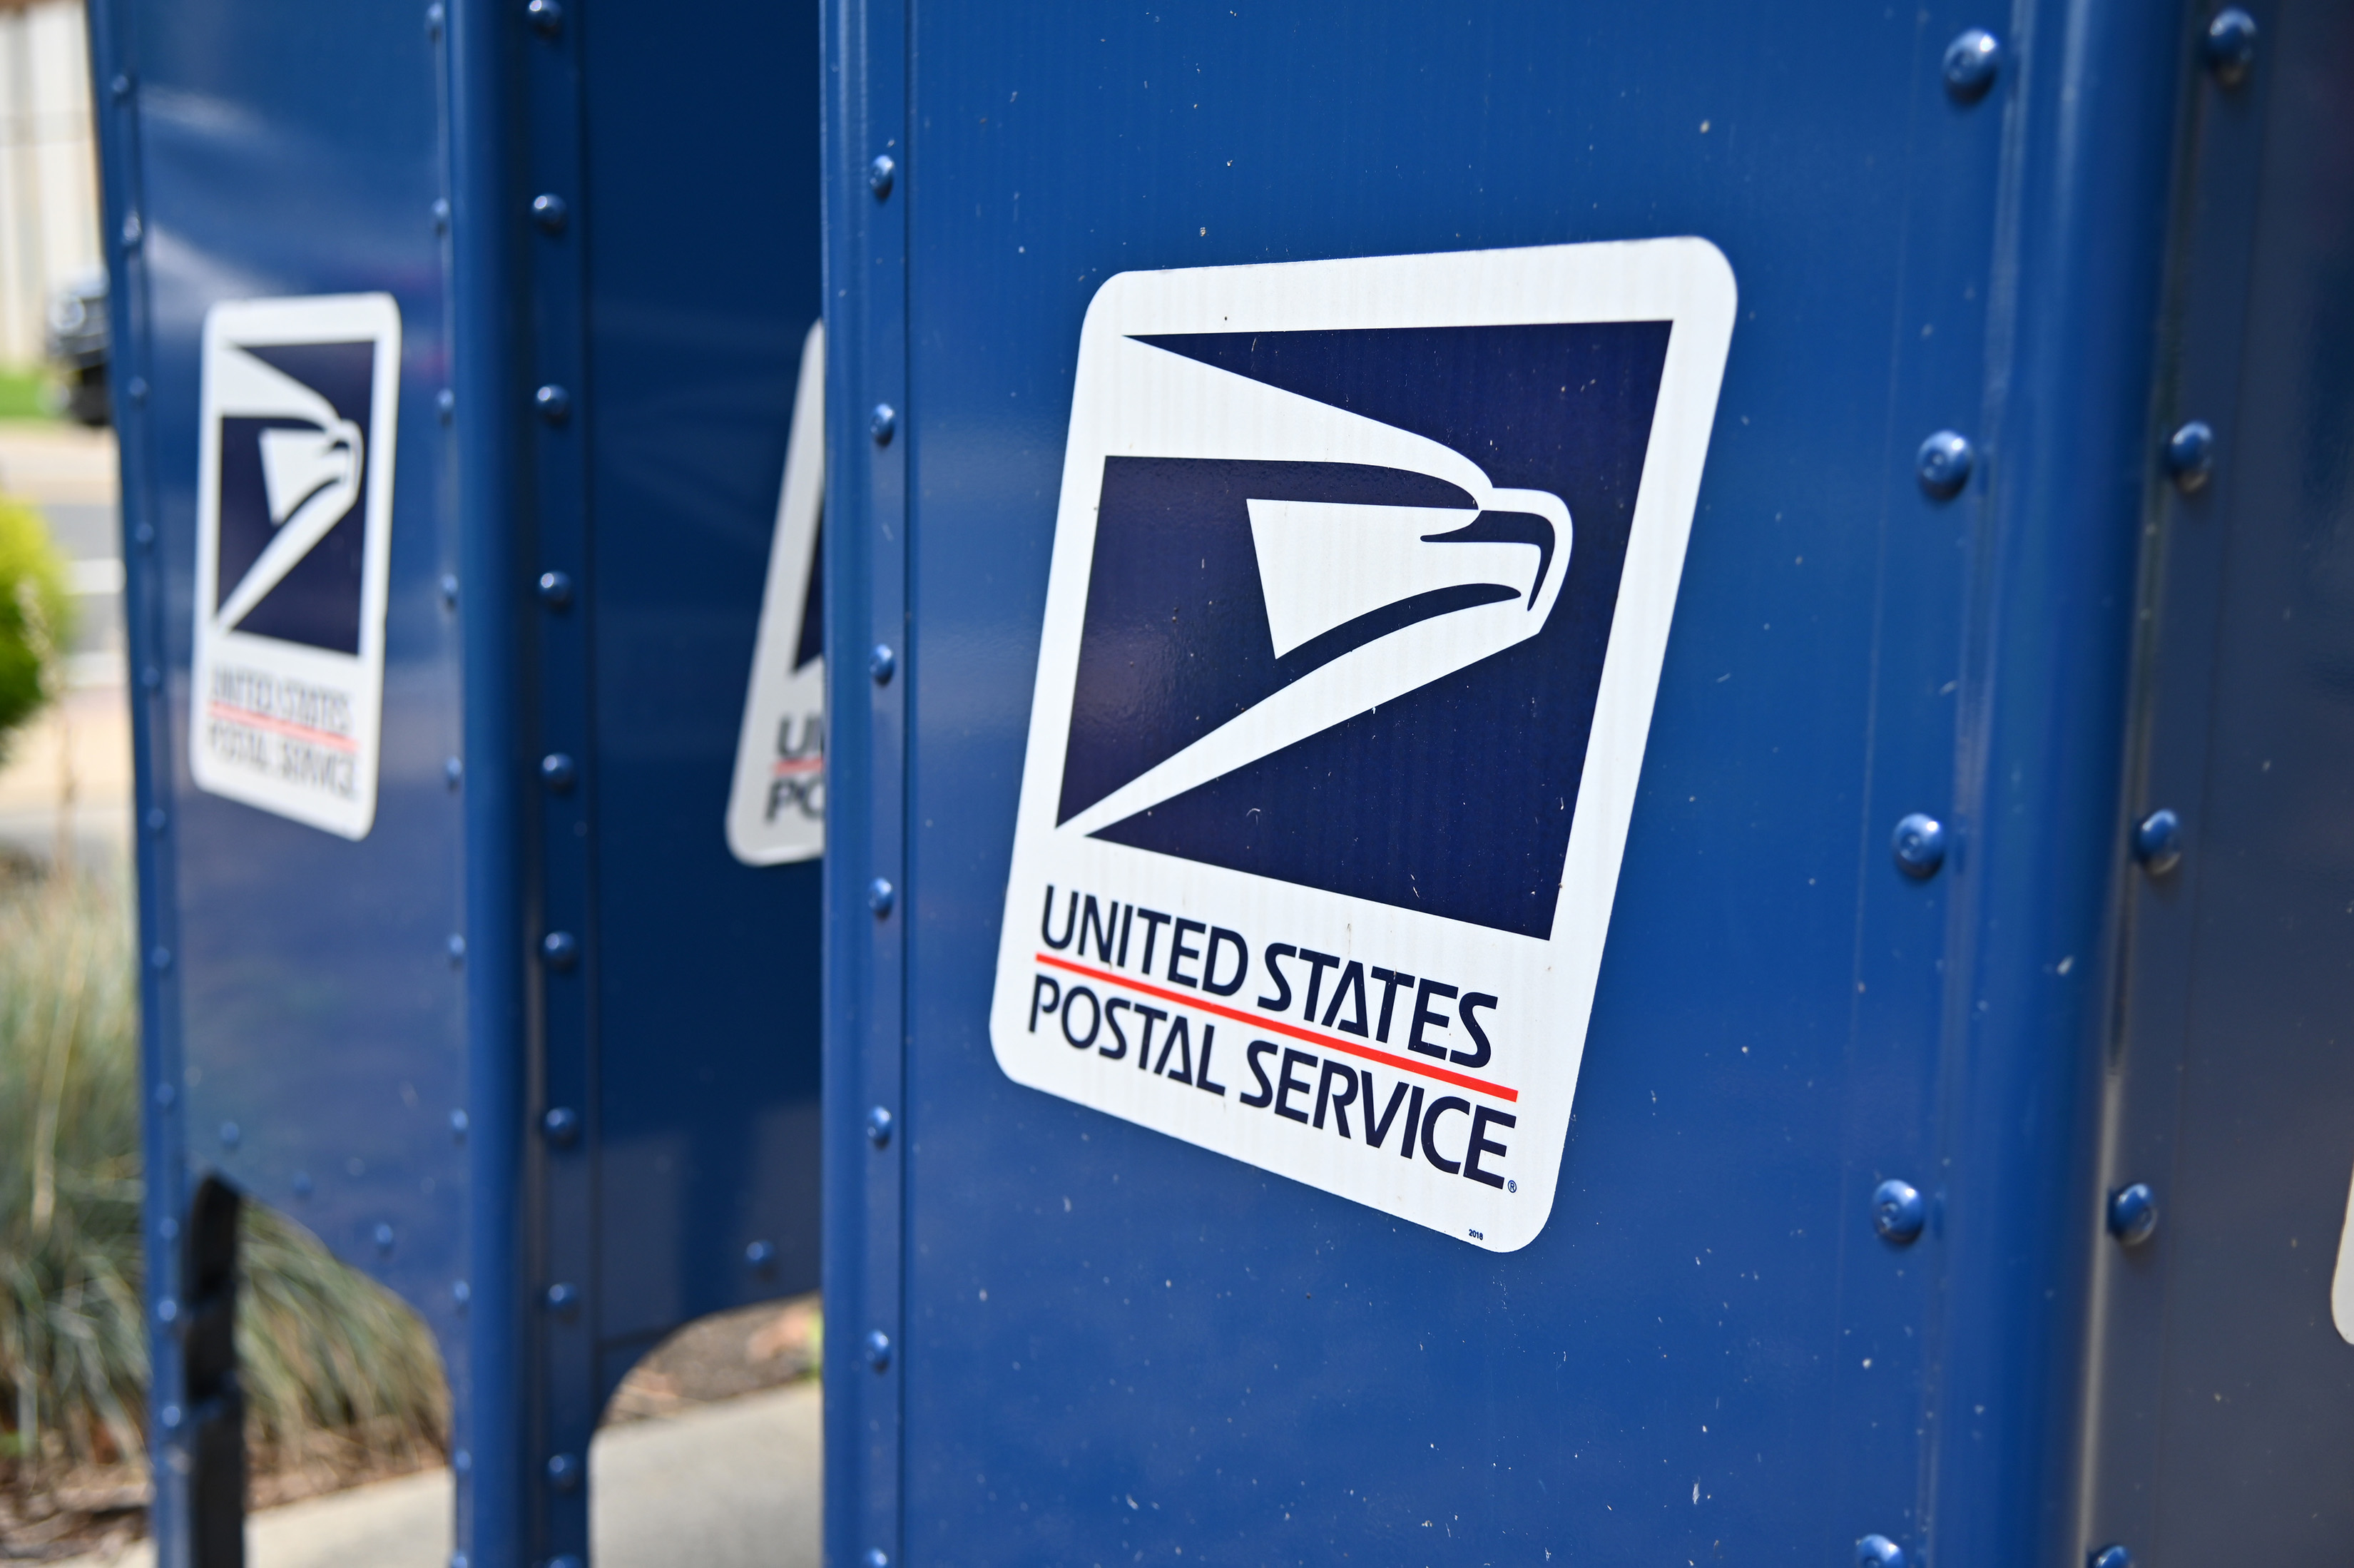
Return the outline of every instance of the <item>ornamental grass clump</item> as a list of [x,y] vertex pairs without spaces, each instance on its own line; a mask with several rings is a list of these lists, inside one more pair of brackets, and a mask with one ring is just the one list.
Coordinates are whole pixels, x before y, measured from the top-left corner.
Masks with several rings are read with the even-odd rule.
[[[143,1326],[137,989],[129,903],[118,878],[61,874],[0,882],[0,1556],[8,1555],[8,1523],[54,1515],[58,1490],[76,1473],[143,1459],[148,1353]],[[434,1461],[446,1448],[447,1393],[439,1359],[421,1321],[379,1287],[334,1260],[305,1230],[251,1202],[242,1208],[237,1341],[256,1501],[271,1501]]]

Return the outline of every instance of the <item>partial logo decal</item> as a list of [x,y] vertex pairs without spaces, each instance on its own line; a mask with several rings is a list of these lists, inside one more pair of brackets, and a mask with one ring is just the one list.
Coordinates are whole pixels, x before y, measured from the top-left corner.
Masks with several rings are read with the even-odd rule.
[[991,1025],[997,1059],[1010,1076],[1500,1252],[1527,1245],[1549,1215],[1626,834],[1735,307],[1731,270],[1705,240],[1676,239],[1136,274],[1108,281],[1085,322]]
[[389,294],[226,302],[208,311],[203,331],[190,764],[196,787],[353,840],[372,827],[378,783],[386,611],[400,343],[399,312]]
[[815,859],[823,851],[826,775],[821,552],[823,485],[823,334],[821,323],[807,334],[801,366],[784,473],[726,821],[726,842],[737,860],[754,865]]

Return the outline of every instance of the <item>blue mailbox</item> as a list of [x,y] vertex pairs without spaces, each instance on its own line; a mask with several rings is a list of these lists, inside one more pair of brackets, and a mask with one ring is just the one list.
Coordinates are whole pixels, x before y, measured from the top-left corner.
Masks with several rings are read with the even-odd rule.
[[837,1563],[1206,1562],[2145,1563],[2327,1557],[2354,1526],[2354,1266],[2339,1263],[2354,1153],[2354,1065],[2339,1044],[2354,948],[2343,834],[2349,599],[2346,17],[2292,6],[1775,7],[942,7],[832,0],[826,39],[833,737],[827,1031],[829,1559]]
[[91,16],[114,294],[137,759],[160,1537],[169,1563],[236,1562],[243,1487],[228,1309],[238,1202],[277,1204],[413,1303],[440,1340],[455,1397],[461,1560],[489,1566],[579,1558],[588,1546],[583,1458],[601,1404],[635,1357],[695,1314],[813,1287],[818,1275],[818,863],[824,805],[814,567],[821,457],[817,22],[813,8],[742,5],[687,21],[649,5],[191,5],[101,0]]

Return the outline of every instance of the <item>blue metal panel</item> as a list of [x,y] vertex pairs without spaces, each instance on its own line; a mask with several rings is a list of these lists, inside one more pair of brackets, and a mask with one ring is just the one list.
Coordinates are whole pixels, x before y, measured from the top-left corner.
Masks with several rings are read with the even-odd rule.
[[[803,337],[819,311],[813,7],[746,7],[688,28],[657,9],[420,5],[372,13],[122,3],[93,12],[122,370],[126,533],[139,702],[142,910],[149,969],[151,1249],[160,1321],[169,1319],[178,1217],[207,1171],[291,1213],[418,1306],[442,1342],[455,1393],[461,1548],[478,1564],[586,1552],[588,1512],[578,1464],[605,1397],[634,1358],[686,1318],[816,1283],[816,867],[737,864],[722,829]],[[391,551],[383,782],[372,827],[354,842],[197,790],[186,760],[202,320],[219,300],[369,291],[392,293],[404,324]],[[184,1501],[166,1467],[158,1518],[167,1556],[187,1552]],[[177,1412],[176,1341],[157,1331],[158,1412]],[[576,758],[569,788],[549,788],[543,757]],[[727,30],[738,47],[715,65],[705,26]]]
[[[1952,1561],[2065,1561],[2078,1552],[2074,1431],[2097,1205],[2094,1154],[2123,860],[2115,828],[2175,114],[2193,58],[2191,27],[2126,5],[1801,16],[1729,5],[1458,14],[1385,6],[1115,16],[1046,6],[917,13],[846,0],[830,13],[829,300],[835,426],[832,602],[864,609],[832,625],[838,776],[872,821],[838,820],[830,888],[830,1552],[835,1561],[1232,1559],[1594,1557],[1840,1562],[1867,1532]],[[1712,240],[1739,277],[1742,302],[1625,861],[1555,1211],[1533,1245],[1493,1256],[1007,1081],[985,1033],[1082,313],[1116,271],[1685,234]],[[1963,28],[2002,21],[1999,70],[1983,97],[1948,90],[1940,61]],[[1911,810],[1944,819],[1954,847],[1936,878],[1912,881],[1891,863],[1890,831]],[[1873,1235],[1870,1195],[1890,1175],[1929,1193],[1929,1233],[1908,1250]],[[1941,427],[1977,444],[1972,482],[1941,501],[1914,478],[1915,449]],[[875,689],[850,653],[904,629],[903,679]],[[870,1102],[899,1118],[880,1152],[856,1132]],[[891,447],[868,440],[864,409],[902,410]],[[888,919],[868,912],[875,877],[905,885]],[[885,152],[899,167],[879,200],[865,171]]]
[[2260,54],[2244,83],[2195,85],[2158,428],[2203,421],[2216,433],[2212,479],[2155,507],[2138,764],[2121,826],[2168,809],[2184,823],[2180,864],[2133,877],[2126,1014],[2110,1066],[2105,1187],[2149,1182],[2158,1197],[2158,1230],[2140,1246],[2105,1246],[2090,1428],[2092,1539],[2123,1541],[2144,1562],[2195,1562],[2233,1553],[2319,1561],[2341,1550],[2354,1515],[2342,1478],[2354,1454],[2354,1350],[2331,1319],[2354,1148],[2354,1072],[2342,1042],[2354,950],[2348,929],[2349,867],[2338,828],[2354,734],[2343,682],[2354,625],[2343,563],[2349,520],[2346,280],[2350,255],[2342,73],[2354,34],[2341,12],[2258,5]]

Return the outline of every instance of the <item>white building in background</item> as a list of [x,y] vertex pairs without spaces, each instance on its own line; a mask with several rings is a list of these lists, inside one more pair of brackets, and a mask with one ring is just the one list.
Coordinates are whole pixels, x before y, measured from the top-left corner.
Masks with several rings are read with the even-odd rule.
[[86,19],[81,0],[0,0],[0,366],[27,366],[42,358],[48,305],[58,288],[103,267],[100,238],[97,163],[92,123]]

